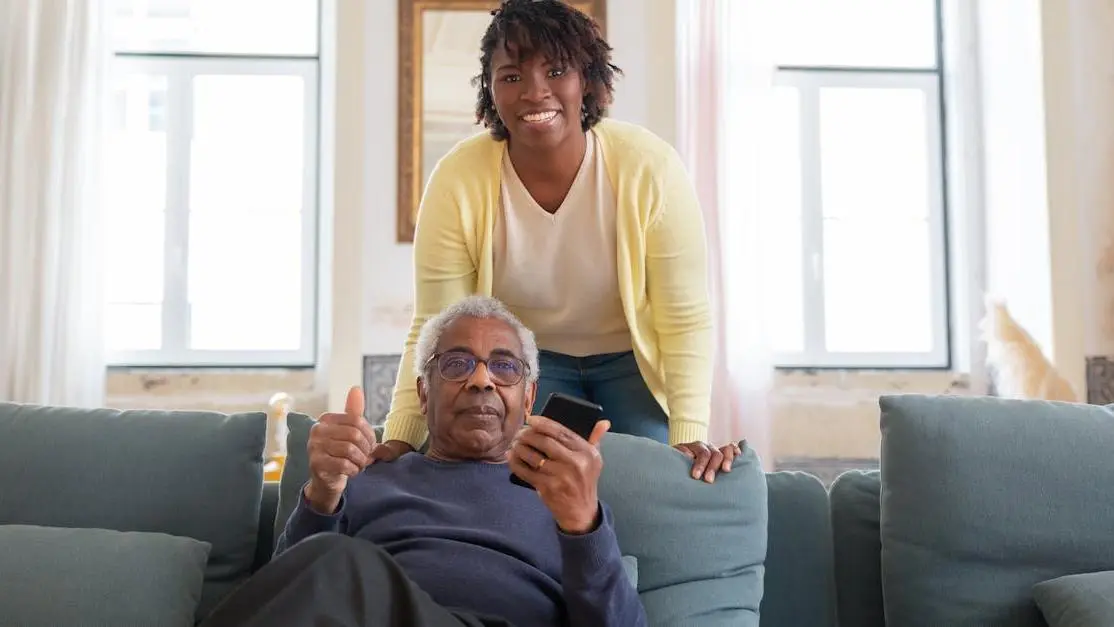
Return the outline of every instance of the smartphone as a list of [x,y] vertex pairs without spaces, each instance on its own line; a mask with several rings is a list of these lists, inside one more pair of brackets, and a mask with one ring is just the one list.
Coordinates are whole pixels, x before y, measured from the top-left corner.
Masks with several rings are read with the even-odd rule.
[[[603,409],[600,405],[566,394],[556,392],[550,394],[540,414],[561,424],[587,441],[597,423],[603,418]],[[523,487],[533,489],[532,485],[512,473],[510,477],[511,482]]]

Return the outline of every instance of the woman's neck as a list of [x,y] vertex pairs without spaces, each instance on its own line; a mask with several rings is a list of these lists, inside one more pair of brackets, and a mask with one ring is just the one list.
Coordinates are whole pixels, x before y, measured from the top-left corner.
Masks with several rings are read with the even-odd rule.
[[587,145],[586,133],[580,132],[549,150],[533,150],[515,143],[512,138],[508,140],[508,148],[510,159],[519,178],[524,181],[558,181],[571,183],[583,162]]

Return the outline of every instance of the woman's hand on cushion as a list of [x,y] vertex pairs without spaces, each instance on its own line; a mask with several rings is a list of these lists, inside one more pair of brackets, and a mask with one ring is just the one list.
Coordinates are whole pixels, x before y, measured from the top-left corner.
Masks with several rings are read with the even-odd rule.
[[708,443],[702,442],[692,442],[674,445],[674,447],[686,456],[693,460],[691,477],[695,479],[702,479],[709,483],[713,483],[717,472],[730,472],[733,460],[742,454],[742,450],[739,444],[732,442],[717,449]]
[[371,451],[369,464],[373,464],[377,462],[392,462],[396,460],[401,456],[408,453],[414,452],[415,449],[408,443],[400,440],[389,440],[375,446]]

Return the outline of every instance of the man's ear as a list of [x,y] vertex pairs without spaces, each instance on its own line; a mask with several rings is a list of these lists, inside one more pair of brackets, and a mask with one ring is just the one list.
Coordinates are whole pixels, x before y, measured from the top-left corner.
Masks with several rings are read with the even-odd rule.
[[525,411],[526,416],[532,415],[538,386],[537,381],[527,383],[524,393]]
[[428,403],[428,396],[429,392],[422,377],[418,377],[416,380],[417,391],[420,403],[420,409],[423,415],[428,415],[427,411]]

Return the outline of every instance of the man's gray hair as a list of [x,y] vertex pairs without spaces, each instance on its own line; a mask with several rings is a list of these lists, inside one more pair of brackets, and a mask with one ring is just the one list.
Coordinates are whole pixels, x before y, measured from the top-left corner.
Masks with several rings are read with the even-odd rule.
[[451,305],[424,323],[420,331],[415,351],[414,370],[418,377],[425,377],[424,367],[435,352],[446,329],[462,318],[491,319],[499,320],[510,326],[517,334],[523,350],[521,357],[526,363],[528,368],[526,383],[537,381],[539,373],[538,350],[534,333],[521,322],[502,302],[495,298],[481,295],[471,295]]

